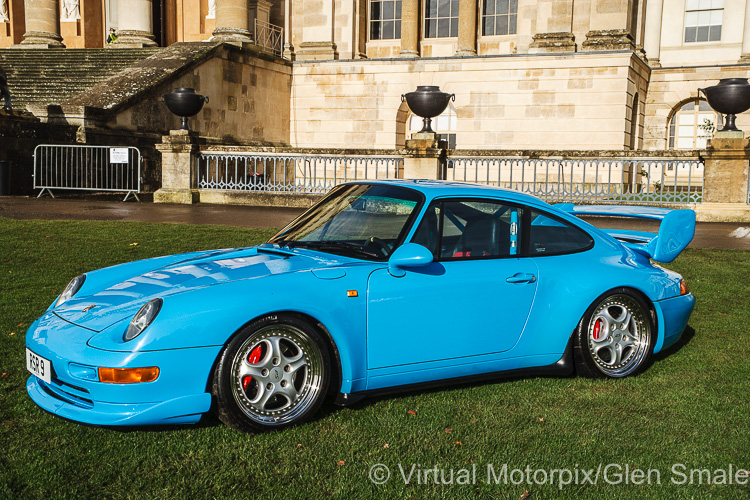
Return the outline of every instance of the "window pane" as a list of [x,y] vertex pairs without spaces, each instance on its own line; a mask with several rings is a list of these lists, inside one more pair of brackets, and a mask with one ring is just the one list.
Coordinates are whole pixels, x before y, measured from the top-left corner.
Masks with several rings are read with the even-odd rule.
[[385,1],[387,2],[383,2],[383,19],[390,20],[394,19],[394,2],[390,1]]
[[518,0],[510,0],[510,6],[509,10],[511,14],[517,14],[518,10]]
[[685,37],[684,41],[687,42],[695,42],[696,40],[697,28],[693,27],[687,27],[685,30]]
[[[699,103],[699,111],[712,111],[712,109],[708,103],[708,102],[704,100],[700,100]],[[702,113],[698,115],[701,117],[706,116]],[[712,116],[707,116],[708,118],[712,118]]]
[[711,17],[711,12],[709,11],[702,11],[697,13],[698,15],[698,21],[697,25],[700,27],[704,26],[708,26],[710,25]]
[[517,17],[516,15],[512,15],[510,16],[509,17],[509,34],[516,34],[517,32]]
[[698,10],[706,10],[711,9],[711,6],[712,0],[699,0],[698,3]]
[[485,16],[489,15],[493,15],[495,12],[495,0],[484,0],[484,3],[483,12]]
[[482,34],[486,36],[490,36],[495,34],[494,31],[494,17],[489,16],[485,16],[483,19],[483,30]]
[[699,9],[698,8],[698,4],[699,0],[686,0],[686,11],[695,10]]
[[450,0],[438,0],[438,8],[437,13],[438,17],[449,17],[450,15]]
[[392,21],[384,21],[383,24],[383,39],[393,39],[394,37],[394,22]]
[[375,40],[379,40],[383,38],[381,38],[380,23],[378,22],[371,22],[371,24],[370,39]]
[[450,21],[449,17],[444,19],[438,19],[438,37],[450,37]]
[[698,17],[699,13],[697,12],[687,12],[685,18],[685,23],[686,27],[694,27],[698,26]]
[[508,16],[496,16],[496,35],[508,35]]
[[712,26],[710,27],[709,36],[709,41],[720,41],[721,39],[721,26]]
[[556,255],[583,251],[592,247],[594,242],[586,232],[566,222],[532,210],[529,244],[529,251],[531,256]]
[[437,0],[427,0],[427,17],[430,18],[436,18],[437,16]]
[[701,42],[702,42],[708,41],[709,30],[709,26],[700,26],[699,28],[698,26],[696,41]]
[[433,20],[429,19],[425,19],[425,28],[427,33],[427,37],[429,38],[433,38],[437,37],[437,22]]
[[450,20],[450,36],[455,38],[458,34],[458,18],[453,16]]
[[372,3],[371,1],[371,21],[374,21],[382,19],[380,14],[381,10],[381,4],[382,3],[373,1]]
[[396,39],[400,39],[401,37],[401,22],[399,19],[395,24],[395,37]]
[[402,4],[401,0],[399,0],[395,2],[395,10],[396,8],[395,18],[398,20],[402,19],[401,18]]
[[509,4],[509,0],[498,0],[497,3],[497,13],[500,14],[508,14]]
[[456,17],[458,16],[459,8],[459,0],[451,0],[451,15],[452,17]]

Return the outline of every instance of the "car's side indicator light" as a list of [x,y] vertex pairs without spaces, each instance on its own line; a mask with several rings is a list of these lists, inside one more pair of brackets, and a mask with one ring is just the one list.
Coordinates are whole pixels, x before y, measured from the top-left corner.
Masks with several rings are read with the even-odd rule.
[[98,367],[99,381],[105,383],[117,383],[122,384],[151,382],[157,379],[159,375],[159,367],[131,368],[110,368]]
[[347,297],[358,297],[358,293],[357,290],[348,290],[347,293]]
[[685,295],[689,293],[690,293],[686,282],[684,279],[680,281],[680,295]]

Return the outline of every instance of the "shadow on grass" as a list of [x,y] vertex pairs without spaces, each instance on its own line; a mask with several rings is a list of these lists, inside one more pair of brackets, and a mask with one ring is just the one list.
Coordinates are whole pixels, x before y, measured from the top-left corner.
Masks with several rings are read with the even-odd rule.
[[655,362],[662,360],[669,356],[673,355],[679,351],[692,340],[695,335],[695,330],[688,325],[679,340],[668,348],[663,350],[656,354],[652,357],[652,361]]

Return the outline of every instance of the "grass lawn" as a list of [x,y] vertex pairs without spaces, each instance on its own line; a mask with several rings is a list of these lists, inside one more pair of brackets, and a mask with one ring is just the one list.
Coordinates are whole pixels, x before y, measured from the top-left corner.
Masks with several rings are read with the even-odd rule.
[[[219,227],[110,222],[0,221],[0,498],[326,498],[520,498],[528,491],[531,498],[750,498],[750,485],[707,484],[707,472],[691,474],[692,469],[707,469],[712,483],[729,481],[729,469],[750,470],[750,285],[750,252],[722,250],[688,250],[669,266],[685,276],[698,302],[683,341],[657,358],[649,369],[638,377],[617,381],[570,378],[523,378],[371,399],[345,409],[326,404],[314,422],[283,431],[253,436],[228,429],[210,415],[195,426],[123,429],[87,427],[49,415],[33,404],[26,394],[25,330],[47,307],[71,278],[82,272],[130,260],[199,249],[249,245],[266,240],[274,231]],[[367,478],[375,464],[385,464],[391,471],[390,481],[378,486]],[[574,475],[552,473],[551,469],[566,469]],[[499,482],[487,478],[490,465]],[[410,484],[405,484],[401,470],[408,478],[413,466]],[[632,484],[650,479],[651,484]]]

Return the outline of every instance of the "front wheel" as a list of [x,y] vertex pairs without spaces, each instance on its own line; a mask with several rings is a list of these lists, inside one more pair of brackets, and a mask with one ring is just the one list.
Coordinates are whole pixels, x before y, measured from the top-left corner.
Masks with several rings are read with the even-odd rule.
[[576,331],[574,355],[577,373],[585,377],[598,378],[604,377],[619,378],[639,373],[646,367],[653,350],[654,330],[649,309],[645,302],[638,296],[626,289],[618,289],[610,292],[597,300],[585,314]]
[[317,330],[297,317],[282,315],[268,315],[252,322],[238,333],[230,342],[222,353],[214,371],[212,392],[217,402],[217,409],[220,420],[231,427],[242,431],[251,432],[282,428],[301,423],[311,418],[320,406],[327,392],[330,378],[330,359],[327,348]]

